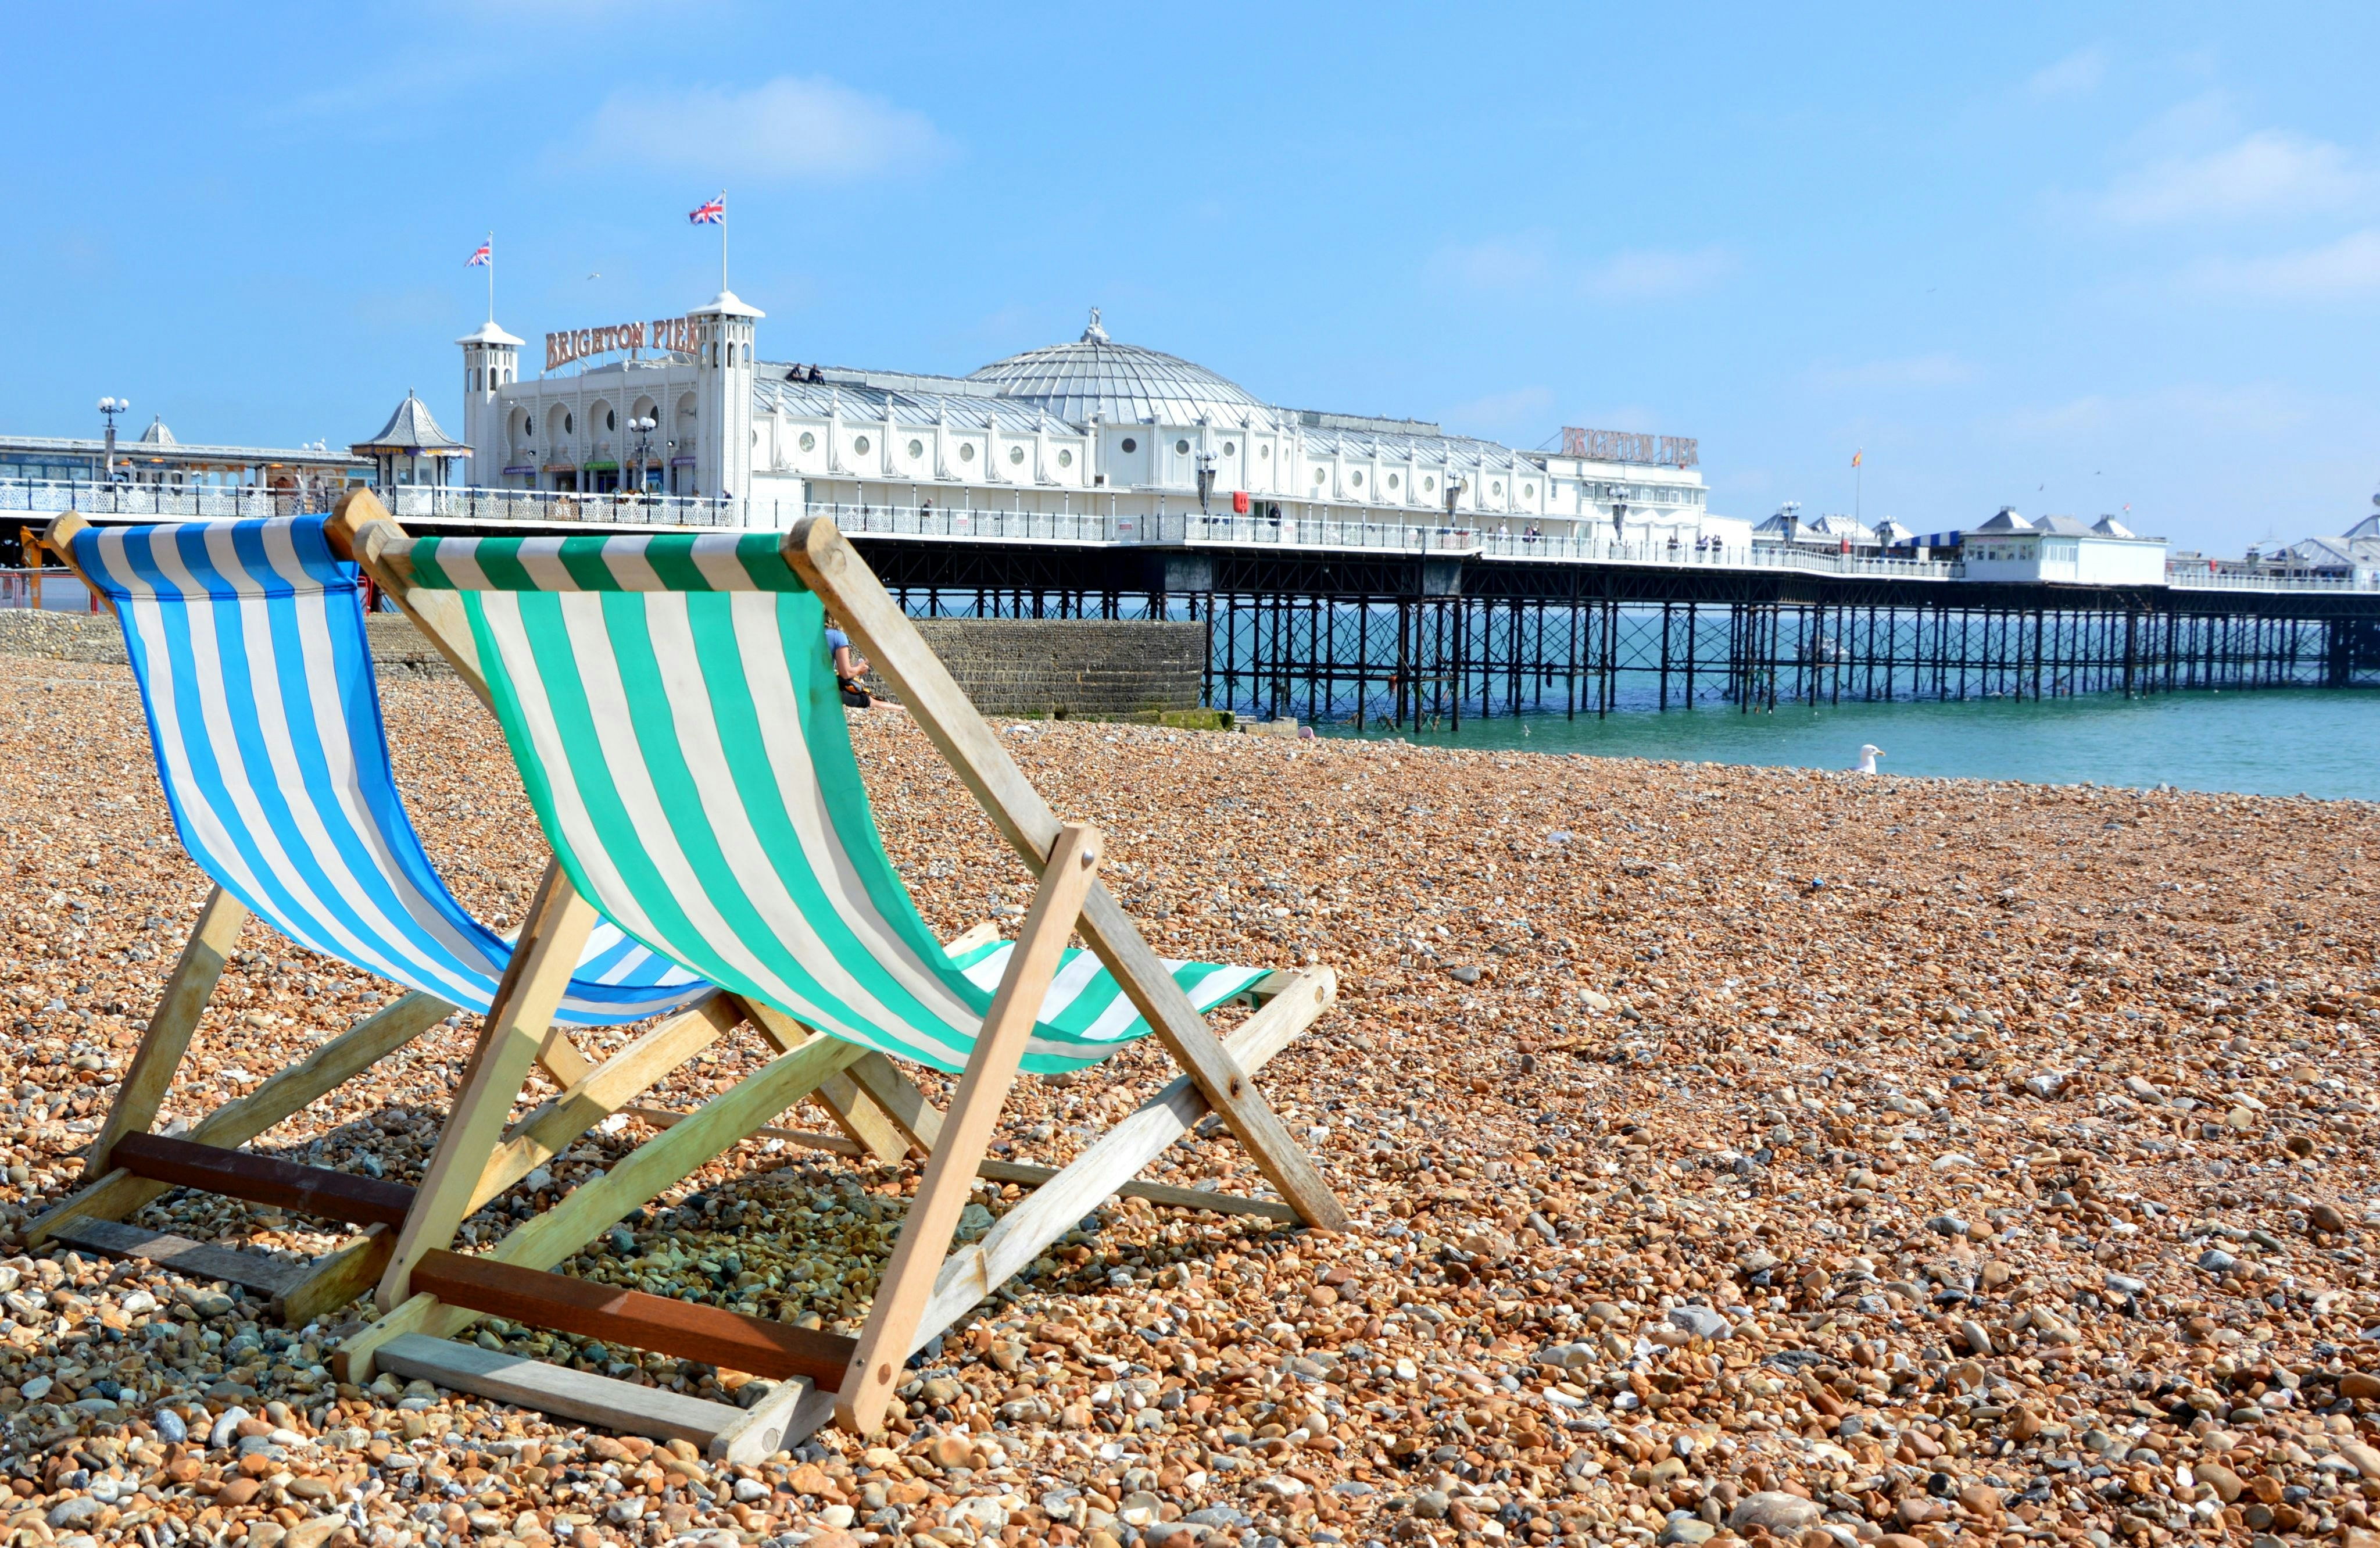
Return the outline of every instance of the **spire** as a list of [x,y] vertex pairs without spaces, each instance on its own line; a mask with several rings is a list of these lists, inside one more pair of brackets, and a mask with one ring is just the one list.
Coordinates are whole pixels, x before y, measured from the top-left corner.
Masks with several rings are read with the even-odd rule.
[[1081,336],[1082,342],[1105,343],[1110,342],[1110,337],[1101,324],[1101,309],[1096,305],[1089,309],[1088,323]]

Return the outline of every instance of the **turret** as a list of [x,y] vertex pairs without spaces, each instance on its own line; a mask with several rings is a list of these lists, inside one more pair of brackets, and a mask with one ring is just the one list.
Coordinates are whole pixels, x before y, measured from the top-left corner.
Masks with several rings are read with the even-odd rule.
[[492,470],[504,467],[503,418],[498,396],[518,377],[518,352],[524,341],[506,333],[492,320],[457,341],[464,352],[465,383],[463,440],[470,446],[481,469]]
[[752,402],[755,324],[764,314],[724,289],[714,299],[689,314],[695,326],[698,387],[696,491],[703,496],[748,496],[752,491]]

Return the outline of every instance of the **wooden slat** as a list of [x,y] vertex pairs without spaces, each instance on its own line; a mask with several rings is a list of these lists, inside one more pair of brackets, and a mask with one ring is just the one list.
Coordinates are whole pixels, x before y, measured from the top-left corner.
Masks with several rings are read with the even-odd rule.
[[381,1277],[395,1241],[395,1234],[389,1227],[375,1225],[356,1239],[313,1262],[302,1281],[279,1298],[282,1319],[293,1326],[300,1326],[341,1307],[370,1291]]
[[836,1396],[836,1423],[854,1433],[868,1434],[879,1429],[899,1370],[913,1347],[910,1335],[933,1293],[935,1274],[949,1245],[1046,995],[1096,872],[1103,846],[1098,829],[1085,824],[1067,824],[1056,837],[1023,926],[943,1120],[941,1139],[928,1162]]
[[426,1253],[415,1268],[412,1281],[418,1291],[438,1297],[443,1303],[520,1323],[775,1379],[801,1376],[820,1382],[840,1380],[856,1344],[853,1338],[752,1317],[721,1308],[606,1286],[552,1273],[441,1250]]
[[83,1181],[93,1182],[114,1169],[113,1148],[123,1135],[149,1130],[168,1091],[203,1012],[220,979],[249,910],[241,902],[218,885],[210,893],[176,962],[104,1124],[86,1153]]
[[405,1219],[415,1195],[406,1185],[244,1152],[147,1134],[130,1134],[116,1142],[116,1158],[127,1170],[148,1179],[359,1225],[397,1225]]
[[[1296,1213],[1282,1203],[1200,1188],[1131,1180],[1111,1190],[1121,1197],[1137,1198],[1158,1205],[1253,1216],[1293,1224]],[[1063,1175],[1062,1169],[1035,1164],[987,1160],[978,1164],[978,1176],[990,1181],[1037,1188],[1051,1182]]]
[[783,1399],[775,1392],[752,1411],[507,1354],[416,1334],[391,1339],[378,1354],[392,1373],[567,1419],[662,1441],[686,1440],[722,1462],[752,1463],[797,1444],[819,1427],[828,1414],[825,1401],[805,1382]]
[[76,1218],[65,1223],[55,1234],[54,1239],[94,1251],[148,1262],[197,1281],[224,1281],[270,1298],[279,1298],[300,1286],[310,1272],[310,1265],[281,1262],[123,1223]]
[[[361,1020],[298,1063],[270,1077],[251,1093],[208,1115],[180,1138],[195,1143],[228,1148],[240,1146],[443,1020],[455,1007],[431,995],[413,991]],[[120,1220],[176,1186],[141,1177],[119,1164],[100,1179],[82,1188],[38,1218],[27,1230],[28,1243],[38,1244],[69,1218]]]
[[[1019,856],[1038,872],[1058,835],[1057,819],[904,613],[829,518],[798,520],[781,543],[787,564],[820,596],[899,694],[903,704]],[[1322,1229],[1343,1230],[1349,1217],[1306,1153],[1294,1140],[1106,888],[1095,886],[1086,899],[1078,928],[1172,1056],[1232,1129],[1269,1181],[1307,1224]]]
[[[856,1159],[868,1153],[858,1143],[844,1136],[771,1126],[763,1126],[750,1131],[749,1139],[774,1139],[807,1148],[820,1150]],[[686,1120],[692,1115],[673,1110],[632,1103],[619,1111],[658,1129],[666,1129]]]

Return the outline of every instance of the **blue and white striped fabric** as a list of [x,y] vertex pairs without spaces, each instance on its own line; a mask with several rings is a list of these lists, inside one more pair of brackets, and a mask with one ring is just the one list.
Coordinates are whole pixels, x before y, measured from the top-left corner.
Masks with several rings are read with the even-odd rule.
[[[328,550],[320,516],[296,518],[85,529],[73,539],[74,559],[114,603],[145,704],[161,779],[182,844],[194,861],[255,913],[298,945],[480,1013],[489,1008],[511,953],[510,943],[470,916],[438,878],[404,810],[390,768],[355,569]],[[556,1015],[566,1025],[606,1025],[634,1020],[686,1004],[707,987],[698,976],[638,945],[607,921],[598,924]]]

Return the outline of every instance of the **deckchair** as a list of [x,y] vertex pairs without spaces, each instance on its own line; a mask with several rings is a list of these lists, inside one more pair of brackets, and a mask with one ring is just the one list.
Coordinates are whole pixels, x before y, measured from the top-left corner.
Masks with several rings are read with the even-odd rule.
[[[346,1379],[363,1382],[376,1367],[655,1434],[657,1396],[447,1341],[490,1314],[780,1379],[786,1444],[827,1419],[860,1434],[878,1430],[899,1369],[1213,1109],[1281,1195],[1281,1212],[1321,1228],[1343,1229],[1346,1213],[1252,1082],[1256,1071],[1330,1006],[1336,978],[1325,968],[1294,974],[1225,1042],[1201,1013],[1231,993],[1230,969],[1160,960],[1095,876],[1101,840],[1093,828],[1059,823],[833,524],[812,518],[787,533],[412,540],[386,522],[358,529],[358,559],[467,669],[482,679],[561,870],[543,906],[590,905],[631,935],[802,1030],[777,1059],[479,1257],[448,1250],[453,1208],[415,1212],[378,1288],[383,1316],[340,1347]],[[864,1325],[856,1339],[548,1274],[623,1215],[733,1145],[756,1116],[832,1072],[889,1056],[962,1075],[946,1114],[916,1130],[930,1154]],[[953,965],[928,933],[875,829],[823,645],[823,613],[831,607],[1040,883],[1019,935],[990,984]],[[1184,1073],[1001,1218],[980,1240],[943,1257],[1015,1074],[1078,1070],[1152,1030]],[[487,1090],[461,1097],[423,1187],[459,1188],[492,1103],[530,1054],[519,1038],[481,1046]],[[1265,1207],[1258,1201],[1182,1188],[1206,1208]]]
[[[468,914],[440,880],[407,818],[392,775],[353,567],[330,552],[322,518],[101,529],[68,512],[44,536],[118,617],[148,719],[159,777],[183,848],[213,882],[105,1120],[87,1152],[83,1187],[32,1223],[28,1237],[158,1260],[271,1296],[298,1323],[358,1295],[377,1280],[414,1191],[401,1184],[246,1152],[237,1148],[460,1010],[489,1011],[512,967],[541,950],[534,928],[516,945]],[[250,1091],[170,1138],[150,1132],[247,917],[253,914],[292,942],[409,991]],[[365,1225],[365,1234],[310,1266],[295,1266],[120,1224],[128,1214],[178,1185]],[[606,926],[572,944],[548,1016],[560,1028],[627,1023],[719,997],[698,976]],[[540,1046],[543,1066],[564,1088],[584,1085],[596,1071],[558,1031]],[[724,1014],[708,1003],[667,1024],[664,1049],[681,1051]]]

